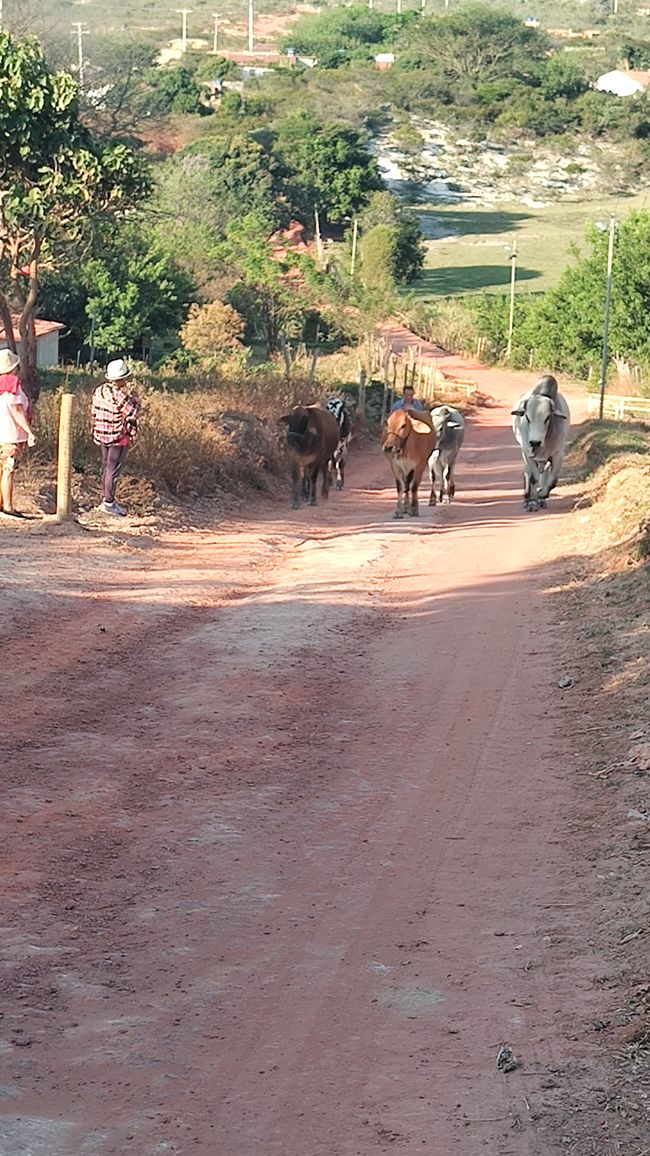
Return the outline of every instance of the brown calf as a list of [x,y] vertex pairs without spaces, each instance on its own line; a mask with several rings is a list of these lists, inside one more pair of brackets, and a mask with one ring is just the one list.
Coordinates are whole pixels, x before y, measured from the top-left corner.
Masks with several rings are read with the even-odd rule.
[[387,419],[382,440],[384,453],[390,455],[390,461],[397,487],[397,504],[394,517],[398,519],[403,517],[405,512],[412,516],[418,516],[418,488],[428,460],[436,445],[436,435],[429,412],[412,409],[400,409],[390,414]]

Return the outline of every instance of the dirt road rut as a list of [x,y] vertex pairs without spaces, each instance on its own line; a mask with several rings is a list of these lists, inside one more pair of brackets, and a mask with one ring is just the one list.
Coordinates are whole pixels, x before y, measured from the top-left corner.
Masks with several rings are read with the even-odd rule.
[[[376,450],[351,458],[348,489],[314,511],[275,507],[212,532],[171,535],[151,554],[110,542],[47,542],[17,533],[6,540],[3,645],[15,683],[5,682],[5,799],[2,846],[5,897],[0,1144],[2,1156],[108,1156],[200,1153],[206,1156],[369,1156],[376,1152],[517,1156],[557,1151],[547,1124],[561,1064],[586,1055],[571,1026],[590,1004],[594,958],[580,941],[580,905],[589,898],[573,871],[562,828],[576,802],[553,609],[545,593],[568,503],[559,495],[546,515],[522,515],[519,459],[508,427],[508,400],[471,421],[454,506],[422,511],[420,520],[394,523],[389,469]],[[510,1046],[521,1066],[506,1075],[495,1062],[500,1044]]]

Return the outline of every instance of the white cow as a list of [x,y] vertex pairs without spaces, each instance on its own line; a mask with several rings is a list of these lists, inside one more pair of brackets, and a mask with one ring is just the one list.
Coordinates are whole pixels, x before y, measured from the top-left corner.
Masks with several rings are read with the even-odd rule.
[[551,374],[541,378],[532,390],[522,396],[513,411],[513,431],[520,446],[524,463],[524,510],[535,511],[546,506],[546,500],[557,483],[563,462],[570,425],[570,410],[565,398],[559,393],[557,380]]
[[444,405],[431,409],[430,414],[437,436],[436,446],[428,461],[431,486],[429,505],[436,505],[436,486],[438,490],[440,503],[446,497],[450,503],[455,494],[454,472],[456,460],[464,439],[465,427],[464,419],[460,412],[452,407]]

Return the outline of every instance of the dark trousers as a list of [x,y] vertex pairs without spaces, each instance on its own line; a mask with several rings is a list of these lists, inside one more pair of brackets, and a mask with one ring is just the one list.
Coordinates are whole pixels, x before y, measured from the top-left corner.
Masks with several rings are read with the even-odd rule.
[[115,499],[115,492],[118,479],[122,469],[128,448],[126,445],[102,445],[102,480],[103,500],[107,503],[112,503]]

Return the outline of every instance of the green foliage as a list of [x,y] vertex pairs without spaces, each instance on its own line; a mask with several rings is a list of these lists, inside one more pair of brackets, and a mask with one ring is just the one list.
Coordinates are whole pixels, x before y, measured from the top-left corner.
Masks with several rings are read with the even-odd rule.
[[371,60],[374,55],[391,46],[396,34],[414,21],[415,12],[400,17],[369,10],[367,6],[356,5],[349,7],[335,7],[318,14],[304,15],[293,25],[289,34],[282,42],[284,48],[293,47],[299,54],[315,56],[321,68],[338,68],[354,59]]
[[391,225],[383,224],[378,224],[373,226],[362,236],[360,244],[361,268],[362,279],[366,287],[371,288],[376,287],[383,290],[393,287],[395,283],[393,272],[396,256],[396,231]]
[[573,100],[589,90],[589,85],[583,70],[575,59],[565,53],[560,53],[547,58],[543,63],[540,69],[540,89],[545,99],[550,100],[561,98],[568,100]]
[[410,69],[426,69],[463,90],[476,89],[478,85],[502,78],[527,78],[543,60],[549,45],[548,38],[539,30],[526,27],[515,17],[486,5],[477,5],[457,9],[449,15],[426,17],[408,26],[401,39],[398,67]]
[[[589,250],[583,258],[574,253],[574,263],[564,271],[557,286],[542,295],[518,294],[515,299],[515,311],[512,360],[514,365],[524,366],[533,365],[582,375],[599,366],[602,348],[608,234],[590,225],[587,234]],[[632,363],[644,365],[650,361],[650,212],[632,211],[621,224],[617,235],[613,269],[609,340],[610,350]],[[506,347],[509,300],[507,295],[485,295],[472,303],[478,335],[486,338],[489,355],[496,361],[502,357]]]
[[97,353],[107,356],[116,351],[130,351],[144,332],[151,330],[160,340],[165,334],[174,335],[184,319],[192,292],[192,285],[186,274],[179,270],[141,218],[134,218],[111,227],[105,226],[97,229],[90,253],[78,266],[72,266],[44,276],[42,301],[47,310],[67,325],[78,344],[90,344],[92,314],[95,318],[94,337]]
[[207,138],[167,161],[161,166],[152,205],[156,219],[155,232],[162,245],[189,273],[202,296],[216,296],[214,282],[218,272],[217,250],[231,221],[249,213],[260,214],[272,222],[281,215],[274,199],[275,169],[273,159],[261,145],[244,133],[239,132],[228,136]]
[[156,115],[198,113],[204,111],[199,101],[199,89],[190,70],[182,66],[152,69],[145,78],[153,101],[153,110]]
[[643,39],[626,39],[620,44],[619,51],[620,58],[627,61],[630,69],[637,70],[650,70],[650,41]]
[[[363,255],[367,250],[368,246],[364,244],[363,235],[379,226],[387,228],[391,231],[390,247],[383,242],[387,254],[389,279],[393,284],[404,285],[414,280],[423,267],[426,250],[417,218],[412,212],[403,208],[389,192],[377,192],[372,194],[367,207],[360,216],[360,224],[362,235],[362,258],[364,265],[364,279],[368,285],[372,284],[366,269],[366,261]],[[379,243],[376,236],[374,241],[370,245],[370,251],[376,250]]]
[[269,221],[258,214],[250,213],[231,221],[218,251],[218,258],[224,273],[231,277],[231,287],[227,294],[227,300],[246,321],[248,339],[263,339],[270,354],[279,348],[280,338],[296,327],[300,328],[306,305],[305,295],[300,280],[288,277],[292,262],[275,260],[272,255],[269,240],[271,229]]
[[370,193],[381,188],[382,184],[376,162],[368,152],[365,139],[359,131],[340,124],[323,125],[311,114],[300,110],[287,116],[278,123],[274,152],[283,170],[288,199],[305,220],[312,219],[315,206],[332,222],[338,222],[355,213],[364,205]]
[[[76,84],[68,74],[51,72],[38,42],[30,39],[15,43],[6,32],[0,32],[0,149],[2,155],[3,185],[0,203],[0,276],[9,283],[21,307],[20,325],[22,369],[25,382],[37,392],[36,357],[32,320],[38,297],[40,269],[43,265],[56,266],[68,249],[86,238],[96,219],[123,214],[144,197],[149,187],[148,176],[140,160],[122,143],[100,143],[80,122]],[[0,292],[0,310],[6,325],[10,313],[7,296]]]

